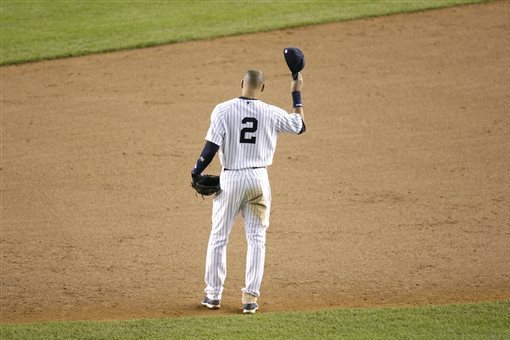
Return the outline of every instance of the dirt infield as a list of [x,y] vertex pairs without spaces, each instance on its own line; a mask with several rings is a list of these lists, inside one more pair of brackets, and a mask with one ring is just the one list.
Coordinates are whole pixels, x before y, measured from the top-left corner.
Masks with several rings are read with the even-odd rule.
[[[290,109],[289,76],[280,51],[287,45],[299,45],[306,53],[304,100],[308,131],[301,137],[282,136],[270,174],[273,193],[272,221],[268,234],[266,275],[262,285],[261,312],[352,306],[404,305],[510,299],[510,1],[485,4],[180,44],[154,48],[1,68],[2,139],[1,322],[19,322],[62,319],[107,319],[239,313],[245,256],[244,232],[240,219],[231,236],[228,255],[229,268],[222,309],[213,313],[199,307],[212,200],[196,198],[189,186],[189,173],[201,149],[214,104],[239,95],[241,74],[248,68],[264,69],[268,82],[263,100]],[[208,172],[220,172],[218,160]]]

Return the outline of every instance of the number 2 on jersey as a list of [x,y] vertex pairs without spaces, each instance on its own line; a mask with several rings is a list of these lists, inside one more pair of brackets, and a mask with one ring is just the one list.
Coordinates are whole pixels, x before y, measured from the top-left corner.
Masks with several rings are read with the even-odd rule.
[[243,126],[248,124],[248,126],[241,129],[240,139],[240,143],[244,143],[255,144],[256,140],[256,136],[252,136],[248,138],[246,136],[247,133],[253,133],[257,131],[258,125],[258,121],[256,118],[252,117],[245,117],[242,121]]

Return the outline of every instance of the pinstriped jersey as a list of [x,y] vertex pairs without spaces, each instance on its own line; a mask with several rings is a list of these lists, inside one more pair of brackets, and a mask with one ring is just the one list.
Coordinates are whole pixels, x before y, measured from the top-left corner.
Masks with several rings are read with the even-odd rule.
[[271,165],[276,147],[278,133],[284,132],[297,134],[301,132],[303,122],[300,115],[295,113],[290,114],[279,108],[256,99],[251,99],[240,97],[221,103],[214,108],[211,115],[211,123],[205,139],[220,146],[220,160],[223,167],[232,170],[260,167],[265,167]]

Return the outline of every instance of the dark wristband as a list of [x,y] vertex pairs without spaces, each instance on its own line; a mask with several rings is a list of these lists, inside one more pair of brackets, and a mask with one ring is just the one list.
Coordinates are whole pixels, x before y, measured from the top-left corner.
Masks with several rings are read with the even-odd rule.
[[292,92],[293,106],[294,108],[298,107],[302,107],[303,105],[302,106],[301,92],[299,91],[294,91]]

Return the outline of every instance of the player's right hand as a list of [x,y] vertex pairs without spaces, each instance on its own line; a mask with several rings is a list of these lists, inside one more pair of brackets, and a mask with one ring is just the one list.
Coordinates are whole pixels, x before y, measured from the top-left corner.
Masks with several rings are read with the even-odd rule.
[[303,86],[303,78],[301,74],[302,73],[298,73],[298,76],[296,80],[292,80],[291,85],[291,92],[297,91],[301,91]]

